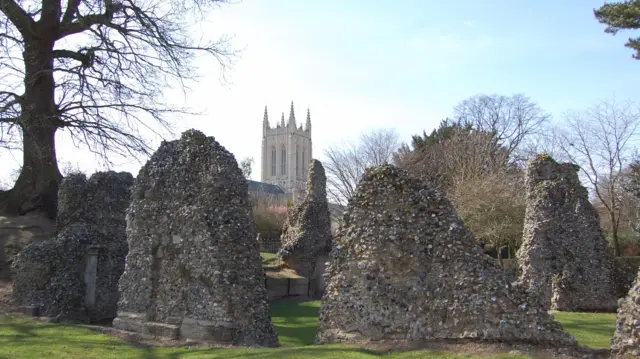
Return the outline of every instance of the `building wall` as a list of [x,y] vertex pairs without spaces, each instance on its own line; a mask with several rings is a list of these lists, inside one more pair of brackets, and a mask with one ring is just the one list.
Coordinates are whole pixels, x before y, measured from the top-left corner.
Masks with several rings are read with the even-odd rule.
[[261,181],[281,186],[289,198],[297,189],[305,190],[309,162],[312,157],[312,149],[310,116],[308,110],[305,127],[296,124],[294,109],[292,102],[289,118],[285,123],[284,112],[279,123],[273,128],[269,123],[266,107],[263,122],[262,151],[262,162]]

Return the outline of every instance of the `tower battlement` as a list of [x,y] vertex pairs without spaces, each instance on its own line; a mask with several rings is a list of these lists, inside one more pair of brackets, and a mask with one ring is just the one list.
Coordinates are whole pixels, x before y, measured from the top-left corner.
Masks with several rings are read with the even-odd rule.
[[263,119],[261,169],[261,182],[279,185],[287,195],[291,195],[297,191],[305,189],[309,162],[312,158],[311,123],[310,112],[308,108],[304,128],[302,122],[298,126],[296,122],[294,106],[292,101],[288,119],[285,123],[284,111],[278,122],[273,126],[269,123],[268,110],[265,106]]

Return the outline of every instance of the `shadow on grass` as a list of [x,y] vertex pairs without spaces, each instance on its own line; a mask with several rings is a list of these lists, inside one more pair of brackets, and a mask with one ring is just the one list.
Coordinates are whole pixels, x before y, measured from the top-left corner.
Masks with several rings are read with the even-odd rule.
[[60,326],[52,323],[42,322],[34,322],[28,321],[16,320],[8,316],[0,315],[0,333],[2,333],[2,339],[8,336],[3,334],[4,332],[9,330],[17,333],[10,336],[14,338],[19,339],[38,336],[36,330],[59,327]]
[[383,356],[367,349],[357,348],[335,347],[300,347],[298,348],[258,349],[193,349],[186,353],[169,353],[166,355],[151,356],[146,358],[181,359],[209,358],[216,359],[234,359],[249,358],[256,359],[279,358],[289,359],[324,358],[377,358]]
[[609,322],[604,321],[600,322],[596,322],[587,320],[574,320],[574,321],[563,324],[564,329],[570,331],[584,332],[593,335],[597,335],[609,337],[613,336],[616,327],[611,326]]
[[[9,358],[78,358],[95,359],[99,358],[186,359],[208,358],[215,359],[234,359],[247,358],[251,359],[274,358],[295,359],[328,358],[363,359],[382,358],[408,359],[413,358],[432,359],[479,358],[470,355],[418,350],[388,353],[384,354],[370,349],[344,345],[308,345],[313,343],[318,326],[318,318],[319,302],[284,302],[271,305],[272,316],[283,348],[214,348],[181,346],[177,347],[149,347],[128,338],[124,340],[81,326],[43,322],[35,320],[0,316],[0,359]],[[515,358],[516,356],[499,356],[495,358]]]
[[371,358],[380,356],[372,351],[360,348],[341,346],[327,346],[276,348],[232,348],[180,347],[139,347],[125,342],[117,338],[95,332],[90,329],[69,325],[39,322],[34,320],[18,318],[2,318],[0,325],[0,359],[29,358],[104,358],[176,359],[199,358],[224,359],[249,358],[255,359],[266,358]]
[[616,313],[579,313],[557,312],[554,315],[555,319],[562,323],[564,330],[572,334],[580,344],[588,345],[593,348],[608,348],[612,337],[615,331]]
[[284,301],[279,303],[275,303],[271,305],[271,315],[273,324],[277,331],[281,344],[285,346],[291,346],[310,345],[314,344],[315,336],[319,326],[318,316],[320,303],[316,301],[302,302]]

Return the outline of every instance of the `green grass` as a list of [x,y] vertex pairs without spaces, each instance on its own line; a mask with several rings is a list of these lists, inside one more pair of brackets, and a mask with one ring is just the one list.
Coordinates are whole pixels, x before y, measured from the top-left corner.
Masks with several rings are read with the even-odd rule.
[[[0,316],[0,359],[17,358],[126,358],[146,359],[157,358],[176,359],[193,358],[230,359],[248,358],[252,359],[271,358],[335,358],[358,359],[381,358],[398,359],[421,358],[431,359],[482,358],[476,356],[420,351],[415,351],[400,353],[378,354],[371,351],[351,346],[337,345],[312,346],[318,325],[318,317],[319,301],[298,303],[286,302],[273,304],[271,308],[272,320],[279,334],[280,341],[283,347],[275,349],[217,349],[180,347],[176,348],[145,348],[133,346],[113,337],[79,326],[56,324],[14,317]],[[595,347],[607,347],[615,325],[615,315],[607,314],[572,313],[557,313],[556,317],[583,344]],[[502,355],[493,358],[531,358],[526,356]]]
[[277,255],[277,254],[272,253],[262,252],[259,254],[261,255],[262,263],[263,267],[276,267],[280,266],[280,260]]
[[311,302],[300,302],[295,304],[288,302],[275,303],[271,305],[271,311],[272,321],[278,332],[281,345],[288,346],[296,346],[313,345],[316,332],[319,326],[318,314],[320,305],[320,301],[313,301]]
[[584,313],[554,312],[555,319],[562,323],[564,329],[574,335],[574,336],[579,343],[594,348],[606,348],[610,347],[611,341],[616,328],[616,313]]

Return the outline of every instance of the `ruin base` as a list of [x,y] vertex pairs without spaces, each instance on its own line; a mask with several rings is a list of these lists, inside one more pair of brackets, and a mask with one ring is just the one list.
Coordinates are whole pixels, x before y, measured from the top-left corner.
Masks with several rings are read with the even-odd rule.
[[159,337],[164,337],[175,340],[189,340],[231,345],[239,341],[237,328],[230,326],[228,322],[221,323],[203,320],[198,320],[186,317],[182,318],[170,318],[167,323],[149,321],[145,320],[145,315],[136,313],[118,313],[118,315],[113,321],[113,327],[121,330]]

